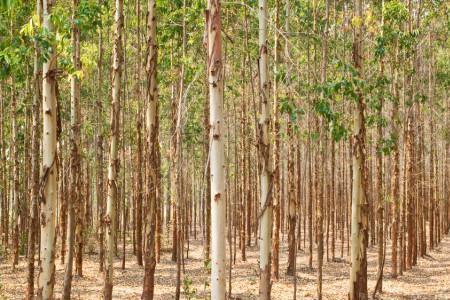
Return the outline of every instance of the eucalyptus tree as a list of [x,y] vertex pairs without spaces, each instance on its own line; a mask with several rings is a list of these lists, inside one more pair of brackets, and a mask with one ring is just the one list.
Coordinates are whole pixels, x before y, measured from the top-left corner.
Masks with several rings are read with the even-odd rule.
[[18,109],[16,84],[14,76],[11,76],[11,136],[11,152],[10,156],[12,161],[12,171],[13,175],[12,186],[12,223],[13,239],[12,243],[13,251],[13,259],[12,264],[14,270],[19,261],[19,213],[21,194],[20,196],[19,169],[19,157],[18,124],[18,115],[17,111]]
[[[40,51],[38,41],[35,39],[34,44],[33,79],[33,91],[32,126],[33,126],[31,148],[32,146],[32,173],[31,186],[30,229],[28,233],[28,281],[27,292],[25,298],[27,300],[32,300],[34,296],[34,283],[35,261],[35,254],[37,234],[38,218],[38,206],[39,184],[39,161],[40,155],[39,142],[40,136],[39,107],[40,101],[39,97],[41,96],[40,91],[41,78],[42,74],[41,71],[42,65],[40,61]],[[40,0],[36,0],[36,15],[40,23],[42,9]]]
[[136,1],[136,14],[137,22],[136,26],[137,36],[137,53],[134,88],[135,90],[135,96],[138,103],[138,116],[136,119],[137,143],[136,162],[135,202],[134,209],[135,209],[134,216],[135,236],[135,243],[133,243],[133,250],[136,254],[137,263],[141,266],[143,265],[142,250],[143,250],[142,237],[142,211],[143,191],[142,156],[142,140],[141,136],[142,120],[141,107],[142,107],[140,82],[141,70],[141,5],[140,1]]
[[[57,115],[56,90],[57,77],[56,67],[57,55],[53,44],[51,44],[46,53],[47,60],[43,64],[43,99],[42,103],[43,125],[42,150],[43,152],[41,186],[43,186],[43,193],[40,200],[41,209],[40,216],[41,233],[40,244],[40,268],[37,299],[53,299],[53,291],[55,280],[55,252],[56,234],[57,192],[56,146],[57,144]],[[43,27],[50,35],[53,31],[53,27],[51,13],[56,1],[52,0],[43,0],[42,4],[43,12]]]
[[[98,50],[97,73],[98,91],[96,104],[97,118],[98,125],[96,129],[96,192],[99,221],[99,271],[103,273],[104,263],[104,256],[105,252],[104,243],[104,228],[103,217],[105,212],[104,193],[104,189],[103,160],[104,156],[103,149],[103,132],[101,124],[103,123],[103,108],[102,104],[103,96],[102,90],[103,76],[103,63],[104,47],[102,27],[98,27]],[[99,0],[99,5],[103,5],[103,0]]]
[[260,165],[260,212],[258,215],[260,225],[259,236],[259,269],[260,275],[259,296],[261,300],[269,300],[271,297],[271,247],[272,221],[272,201],[271,203],[272,178],[270,128],[270,109],[269,96],[268,59],[268,44],[267,35],[268,9],[266,0],[259,0],[259,13],[258,17],[259,21],[259,81],[260,115],[258,125],[258,149]]
[[[323,222],[325,213],[324,206],[324,192],[323,187],[324,185],[321,181],[321,186],[316,190],[317,196],[317,214],[316,212],[317,219],[318,259],[317,289],[318,299],[322,300],[322,289],[323,267],[324,245],[324,235]],[[325,7],[325,12],[324,29],[322,35],[322,55],[321,78],[321,84],[325,84],[327,80],[327,71],[328,51],[329,53],[328,45],[330,0],[326,0]],[[326,158],[324,153],[327,143],[325,134],[321,142],[322,145],[320,150],[322,154],[321,156],[320,163],[317,163],[317,168],[320,168],[319,172],[321,180],[325,180],[324,170],[326,166]],[[322,120],[322,124],[324,124],[323,119]]]
[[116,204],[118,197],[118,187],[117,180],[119,157],[118,158],[119,135],[119,127],[121,88],[122,66],[122,41],[123,19],[123,0],[115,0],[115,26],[113,50],[112,83],[111,92],[112,96],[110,126],[110,142],[108,172],[108,183],[107,206],[106,212],[104,220],[106,231],[107,252],[106,259],[107,259],[105,273],[103,296],[105,300],[111,300],[113,287],[113,258],[115,250],[114,243],[116,232],[116,228],[115,224],[116,218]]
[[[352,160],[353,170],[352,193],[352,206],[351,210],[352,214],[351,231],[351,267],[350,276],[349,299],[354,300],[367,299],[367,253],[366,249],[368,240],[368,207],[366,191],[365,172],[365,127],[364,96],[361,86],[356,86],[355,97],[356,105],[353,115],[353,131]],[[355,70],[356,76],[363,77],[363,8],[362,0],[356,0],[354,9],[355,21],[355,28],[353,46],[353,63]]]
[[[383,179],[383,151],[382,147],[384,139],[383,130],[383,119],[384,89],[382,86],[382,93],[379,99],[377,133],[376,162],[376,188],[378,193],[377,206],[377,230],[378,256],[377,283],[374,290],[374,296],[378,290],[382,293],[383,287],[383,276],[385,257],[384,227],[384,195],[383,186],[384,188]],[[379,66],[380,78],[384,81],[385,71],[385,59],[384,54],[376,56],[379,60]],[[381,8],[380,35],[383,39],[384,13],[384,0],[381,0]]]
[[210,118],[209,122],[210,132],[209,136],[210,142],[210,169],[211,191],[210,197],[211,207],[211,299],[223,300],[226,299],[226,289],[225,285],[226,277],[225,260],[226,262],[225,227],[226,200],[225,195],[225,175],[224,144],[222,135],[225,130],[222,107],[223,103],[223,73],[222,50],[222,43],[221,34],[222,30],[221,13],[221,5],[220,0],[209,0],[206,16],[207,51],[208,54],[207,65],[209,92],[209,114]]
[[154,276],[156,264],[155,246],[156,232],[156,208],[159,197],[157,193],[160,183],[158,174],[159,168],[157,161],[158,141],[157,137],[159,132],[157,77],[157,29],[156,0],[148,0],[147,23],[147,63],[145,68],[147,80],[146,97],[146,132],[147,140],[145,150],[145,163],[148,173],[146,185],[145,196],[147,207],[147,231],[146,250],[144,256],[145,271],[144,278],[143,290],[141,299],[149,300],[153,299],[154,293]]
[[80,175],[80,159],[79,155],[80,141],[80,110],[79,106],[80,98],[80,83],[77,72],[81,70],[80,59],[80,31],[76,17],[79,0],[72,0],[72,26],[71,30],[72,48],[72,64],[76,73],[71,75],[71,133],[70,142],[71,146],[70,167],[70,190],[68,202],[68,231],[67,240],[68,252],[67,256],[62,299],[70,299],[71,295],[73,264],[73,258],[75,246],[75,232],[77,235],[77,241],[80,242],[81,236],[81,225],[78,221],[80,214]]
[[[279,60],[280,54],[279,32],[278,28],[280,28],[280,0],[275,0],[275,21],[274,44],[273,86],[273,133],[274,137],[273,160],[273,213],[274,223],[272,245],[272,277],[277,280],[279,277],[279,259],[280,211],[281,190],[280,181],[280,136],[279,105],[279,86],[278,79],[279,77],[278,70],[280,62]],[[295,227],[290,226],[289,229],[290,233],[293,231],[295,232]],[[288,164],[292,162],[292,157],[289,156],[289,160]]]

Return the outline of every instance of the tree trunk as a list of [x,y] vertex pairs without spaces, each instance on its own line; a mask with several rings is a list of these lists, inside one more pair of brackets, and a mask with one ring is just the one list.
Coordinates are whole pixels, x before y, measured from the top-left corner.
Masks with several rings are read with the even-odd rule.
[[[38,42],[35,40],[34,45],[35,54],[34,59],[33,84],[33,90],[32,127],[32,140],[31,144],[32,150],[31,190],[30,227],[28,234],[28,265],[27,292],[25,298],[27,300],[34,300],[34,285],[35,257],[36,241],[37,237],[38,215],[39,180],[39,165],[40,153],[39,144],[40,135],[39,108],[41,93],[40,83],[42,79],[41,74],[40,52]],[[36,14],[40,21],[42,8],[41,6],[41,0],[36,0]]]
[[[97,144],[96,145],[96,188],[97,206],[99,209],[99,243],[99,271],[103,273],[104,265],[104,257],[105,253],[104,244],[104,229],[105,229],[103,220],[105,212],[104,194],[103,157],[103,132],[101,126],[97,126],[96,131]],[[98,124],[102,124],[103,120],[103,110],[102,106],[103,96],[102,90],[103,76],[102,72],[103,58],[103,43],[102,28],[99,28],[98,41],[99,55],[97,64],[98,82],[98,92],[96,104],[97,116],[97,120]],[[103,5],[103,0],[99,0],[99,5]]]
[[143,290],[141,299],[152,300],[154,293],[154,275],[156,263],[155,253],[156,221],[156,207],[159,197],[158,193],[159,177],[158,175],[159,171],[157,160],[157,150],[158,146],[157,139],[159,127],[158,120],[158,105],[157,82],[157,65],[156,20],[156,0],[148,0],[147,39],[147,56],[146,75],[147,79],[146,100],[147,104],[146,117],[146,133],[147,139],[145,152],[146,158],[145,162],[148,171],[145,195],[147,210],[147,236],[145,256],[144,279]]
[[[74,241],[75,227],[79,226],[77,221],[79,217],[81,205],[80,175],[81,169],[79,154],[80,140],[80,127],[79,112],[80,90],[79,80],[75,75],[71,75],[71,128],[70,143],[71,147],[70,168],[70,183],[69,196],[66,201],[68,205],[68,250],[65,273],[62,299],[67,300],[71,298],[71,290],[73,266],[74,246]],[[72,5],[72,61],[75,71],[80,71],[80,34],[78,26],[75,20],[78,6],[78,0],[73,0]]]
[[[392,276],[397,278],[398,266],[398,247],[399,221],[399,177],[400,173],[399,166],[399,156],[398,137],[399,133],[397,121],[399,117],[399,104],[398,81],[398,66],[394,66],[393,90],[394,98],[392,109],[392,134],[395,138],[392,150],[392,170],[391,185],[392,217]],[[395,45],[395,63],[398,62],[398,44]]]
[[[278,78],[279,52],[280,45],[279,40],[279,34],[278,30],[275,30],[274,35],[274,44],[273,89],[274,96],[273,111],[273,131],[274,135],[273,162],[273,216],[274,222],[272,246],[272,275],[273,279],[278,280],[279,278],[279,264],[280,230],[280,202],[281,198],[280,175],[280,132],[278,92]],[[275,24],[276,28],[280,28],[280,19],[279,15],[280,5],[280,0],[276,0],[275,17]],[[292,154],[290,152],[289,160],[293,161]]]
[[11,99],[11,133],[12,137],[11,146],[11,151],[12,171],[13,175],[12,190],[12,234],[12,244],[13,258],[12,265],[13,271],[18,263],[19,255],[19,221],[20,203],[19,162],[18,128],[17,119],[17,102],[16,87],[14,78],[11,78],[12,84]]
[[294,125],[292,120],[289,119],[287,126],[288,126],[287,130],[289,142],[288,161],[288,228],[288,260],[287,275],[295,276],[296,243],[296,236],[295,234],[296,230],[297,208],[297,202],[299,199],[296,200],[295,187],[294,162],[295,156],[293,128]]
[[[136,163],[136,193],[135,197],[136,201],[135,210],[136,239],[136,256],[138,266],[143,266],[142,252],[143,248],[142,241],[142,205],[143,193],[142,162],[142,140],[141,136],[142,132],[142,118],[140,112],[136,122],[137,140]],[[140,19],[141,15],[140,8],[140,1],[136,1],[137,29],[137,56],[135,80],[135,93],[138,104],[138,109],[141,110],[140,76],[141,56],[140,57],[141,49],[141,37],[140,28],[141,24]],[[149,3],[149,6],[153,4],[155,3]],[[153,20],[149,19],[150,23]],[[147,46],[151,48],[151,45]]]
[[429,55],[430,55],[428,67],[428,95],[430,110],[429,126],[430,134],[430,146],[429,179],[429,220],[429,246],[430,250],[434,249],[435,243],[435,175],[435,163],[434,159],[435,145],[434,133],[433,110],[433,96],[432,73],[433,64],[432,59],[433,59],[432,42],[433,44],[432,35],[431,31],[428,38],[429,42]]
[[[354,113],[353,135],[354,139],[352,155],[353,165],[352,197],[351,250],[351,261],[350,284],[349,299],[354,300],[360,300],[368,299],[367,288],[367,255],[366,250],[368,239],[368,206],[365,185],[365,133],[364,100],[361,87],[357,87],[356,109]],[[355,30],[353,49],[353,63],[359,77],[363,77],[363,28],[360,24]],[[357,0],[355,4],[355,16],[362,20],[363,18],[363,11],[362,0]]]
[[105,278],[103,296],[105,300],[112,300],[113,278],[113,257],[115,252],[114,241],[116,234],[115,228],[116,216],[116,206],[118,195],[117,177],[119,164],[118,157],[119,129],[120,106],[121,86],[121,82],[122,46],[123,10],[123,0],[115,0],[115,30],[114,34],[112,87],[111,91],[112,95],[110,126],[110,142],[108,172],[108,189],[106,214],[104,218],[106,233],[106,240],[107,248]]
[[[57,139],[57,119],[56,82],[56,54],[51,46],[48,60],[43,65],[43,142],[43,163],[41,184],[44,188],[43,196],[40,200],[41,207],[40,220],[41,228],[40,247],[40,271],[38,283],[37,299],[53,299],[53,291],[55,279],[55,265],[54,261],[56,238],[56,229],[57,189],[56,149]],[[43,28],[49,32],[53,32],[53,27],[50,16],[55,1],[49,0],[43,0]]]
[[[7,182],[6,178],[7,174],[7,169],[6,164],[1,164],[2,168],[1,167],[0,180],[1,180],[0,184],[3,192],[1,194],[1,215],[2,241],[5,251],[5,255],[9,254],[8,253],[8,231],[9,219],[8,221],[9,212],[7,200]],[[0,158],[2,161],[6,161],[6,143],[4,140],[4,123],[6,120],[4,110],[4,104],[2,86],[0,83],[0,139],[1,144],[0,153]]]
[[[381,121],[383,118],[383,109],[384,99],[380,97],[379,101],[378,114],[379,120],[377,126],[377,133],[376,162],[376,183],[377,211],[377,238],[378,248],[377,267],[378,265],[377,274],[377,282],[373,296],[379,291],[382,292],[382,287],[385,251],[384,246],[384,202],[383,179],[383,151],[382,147],[383,139],[383,125]],[[381,34],[383,37],[384,15],[384,0],[381,1]],[[381,57],[380,64],[380,73],[381,77],[384,77],[384,57]]]
[[259,296],[261,300],[267,300],[271,299],[271,243],[272,221],[272,199],[271,192],[273,183],[271,166],[270,125],[270,103],[268,73],[268,53],[267,30],[267,22],[268,16],[266,0],[259,0],[259,91],[261,112],[258,127],[258,151],[260,166],[260,211],[258,217],[260,224],[259,235],[260,259],[259,257],[260,269],[260,277]]
[[206,15],[206,26],[208,57],[207,66],[210,101],[210,124],[210,167],[211,193],[210,197],[211,207],[211,298],[219,300],[226,298],[226,274],[225,263],[226,259],[225,230],[225,213],[226,209],[225,186],[225,176],[224,145],[222,133],[224,132],[223,107],[223,74],[222,55],[221,26],[221,5],[219,0],[209,0]]
[[[323,272],[324,236],[323,222],[324,218],[324,185],[325,187],[324,180],[325,180],[324,171],[326,167],[326,156],[324,151],[327,147],[326,134],[323,134],[325,122],[322,118],[321,125],[322,128],[317,128],[320,137],[324,136],[324,141],[318,143],[319,145],[319,152],[321,153],[319,161],[316,161],[316,182],[321,186],[316,186],[316,190],[317,206],[316,210],[317,228],[318,247],[317,251],[318,255],[318,285],[317,283],[318,299],[322,300],[322,282]],[[321,78],[321,82],[324,86],[326,84],[327,76],[328,45],[328,33],[329,11],[329,0],[326,0],[325,25],[324,31],[322,37],[322,57]]]

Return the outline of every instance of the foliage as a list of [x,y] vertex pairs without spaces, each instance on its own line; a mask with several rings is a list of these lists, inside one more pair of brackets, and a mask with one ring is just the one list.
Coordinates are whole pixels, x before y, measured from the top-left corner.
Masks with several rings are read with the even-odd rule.
[[197,293],[197,289],[192,287],[193,281],[187,276],[186,275],[183,279],[183,293],[187,300],[195,299]]

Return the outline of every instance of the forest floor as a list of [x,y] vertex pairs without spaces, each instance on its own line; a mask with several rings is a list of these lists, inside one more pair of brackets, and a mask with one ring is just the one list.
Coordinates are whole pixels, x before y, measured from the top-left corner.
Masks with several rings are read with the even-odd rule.
[[[390,245],[388,244],[383,285],[384,292],[377,299],[420,299],[441,300],[450,299],[450,237],[446,236],[439,245],[424,258],[419,258],[417,266],[395,279],[391,277],[390,254]],[[203,260],[201,241],[192,241],[190,245],[189,258],[185,260],[185,273],[182,277],[181,293],[183,299],[206,299],[209,288],[206,284],[210,279]],[[258,291],[258,249],[254,246],[247,248],[247,262],[242,262],[239,249],[232,272],[232,299],[257,299]],[[344,257],[340,258],[341,247],[337,242],[336,253],[337,259],[333,261],[327,262],[325,252],[323,274],[323,287],[324,299],[337,300],[346,299],[349,282],[349,258],[345,244]],[[121,259],[116,257],[114,276],[114,299],[140,299],[144,272],[142,267],[138,266],[131,250],[127,248],[127,258],[125,270],[121,270]],[[98,271],[98,254],[84,254],[83,277],[74,276],[72,288],[72,299],[100,299],[103,285],[103,276]],[[27,273],[26,268],[26,258],[21,257],[19,266],[12,272],[10,260],[0,257],[0,299],[23,299],[25,294]],[[174,299],[176,281],[176,264],[170,261],[171,254],[167,249],[162,254],[161,263],[157,265],[155,277],[155,299],[165,300]],[[316,280],[317,268],[308,269],[308,253],[301,249],[298,253],[297,268],[297,299],[316,299]],[[280,279],[272,284],[272,299],[277,300],[293,299],[293,276],[285,275],[287,263],[286,257],[287,249],[284,241],[280,250]],[[377,266],[377,250],[375,246],[368,249],[368,285],[370,295],[375,285]],[[61,295],[64,273],[64,266],[57,257],[56,269],[57,273],[55,290],[57,300]],[[191,298],[186,295],[187,288],[191,291]],[[313,265],[317,266],[316,262],[315,251]]]

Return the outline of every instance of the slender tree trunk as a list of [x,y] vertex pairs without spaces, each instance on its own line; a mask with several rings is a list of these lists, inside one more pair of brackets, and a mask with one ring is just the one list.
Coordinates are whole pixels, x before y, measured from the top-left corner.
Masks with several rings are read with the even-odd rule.
[[[56,80],[56,54],[51,46],[48,60],[43,65],[43,142],[43,163],[41,184],[44,188],[43,196],[40,200],[41,209],[40,216],[41,231],[40,244],[40,271],[38,283],[37,299],[53,299],[53,290],[55,279],[55,265],[54,258],[55,254],[56,234],[57,184],[56,154],[57,134],[57,121]],[[53,32],[53,26],[50,16],[55,1],[51,0],[43,0],[43,28],[49,32]]]
[[[289,112],[287,119],[288,151],[287,163],[288,173],[288,189],[287,193],[288,205],[288,260],[287,275],[294,275],[294,282],[296,282],[296,260],[297,242],[299,246],[301,241],[296,239],[297,207],[300,202],[299,193],[296,194],[296,189],[295,184],[298,182],[297,191],[300,191],[300,163],[297,164],[297,171],[298,181],[295,180],[296,177],[294,173],[295,150],[294,125],[294,121],[291,116],[292,112]],[[290,84],[290,77],[289,70],[290,72],[289,51],[289,42],[287,39],[285,46],[286,66],[287,70],[286,79],[287,86]],[[289,20],[290,10],[289,1],[285,1],[285,8],[286,17],[285,26],[285,31],[289,34]],[[291,99],[290,91],[288,90],[287,95],[288,101],[294,105],[294,103]],[[298,150],[297,162],[300,162],[300,151]],[[299,227],[299,233],[301,232]]]
[[13,236],[12,244],[13,250],[12,248],[13,256],[12,267],[14,271],[19,261],[19,226],[20,198],[19,167],[19,146],[18,144],[17,99],[16,87],[14,78],[11,78],[12,85],[11,98],[11,135],[12,137],[11,148],[12,174],[13,172],[12,191],[12,238]]
[[[96,191],[97,203],[99,210],[99,225],[99,271],[103,273],[104,265],[104,257],[105,253],[104,244],[104,229],[105,229],[103,220],[105,213],[104,193],[103,158],[104,158],[103,151],[103,132],[101,126],[97,126],[96,131],[97,144],[96,147]],[[103,43],[102,28],[99,28],[98,41],[99,55],[97,64],[98,82],[98,92],[96,104],[97,118],[98,125],[103,123],[103,95],[102,91],[103,77],[103,67],[102,69],[103,61],[103,50],[104,52]],[[103,5],[103,0],[99,0],[99,5]]]
[[428,67],[428,93],[429,105],[431,109],[431,114],[429,119],[430,141],[430,146],[429,179],[429,220],[429,246],[430,250],[434,249],[435,243],[435,175],[435,163],[434,158],[435,146],[434,133],[433,110],[433,89],[432,80],[433,56],[432,45],[433,41],[432,37],[432,33],[430,32],[428,37],[429,47],[429,55],[430,55]]
[[[398,262],[398,247],[399,221],[399,177],[400,173],[399,166],[399,150],[398,143],[399,133],[397,121],[399,116],[399,104],[398,81],[398,66],[394,66],[393,90],[394,98],[392,109],[392,134],[395,138],[392,150],[392,168],[391,185],[392,217],[392,276],[397,278]],[[395,47],[395,62],[398,62],[398,44]]]
[[[210,258],[210,253],[211,231],[210,222],[211,224],[211,208],[210,197],[211,193],[210,170],[209,166],[210,162],[210,155],[209,151],[210,147],[209,134],[210,134],[209,123],[209,86],[208,71],[206,66],[205,79],[205,100],[203,110],[203,120],[204,124],[203,139],[203,161],[205,168],[202,179],[203,183],[207,183],[203,188],[204,190],[202,194],[203,208],[203,216],[202,220],[204,221],[203,225],[204,241],[204,258],[207,262]],[[205,65],[208,61],[208,53],[206,48],[205,55]],[[204,46],[206,47],[206,41]]]
[[[408,74],[406,80],[407,80],[406,84],[409,89],[408,101],[410,101],[411,105],[408,110],[406,118],[406,132],[405,136],[406,144],[406,159],[405,163],[406,173],[406,182],[405,186],[406,190],[405,196],[406,216],[406,226],[405,231],[407,231],[407,240],[405,241],[406,247],[406,254],[405,252],[406,260],[405,269],[411,269],[413,264],[413,244],[415,232],[414,223],[414,202],[415,198],[414,167],[414,136],[413,121],[415,109],[412,80],[412,74]],[[408,3],[410,15],[409,14],[408,30],[409,34],[412,34],[412,2],[409,0]],[[414,54],[410,59],[412,69],[414,69]]]
[[116,234],[115,228],[116,216],[116,205],[118,198],[118,194],[117,177],[119,164],[118,157],[119,129],[120,106],[121,86],[121,78],[122,72],[121,68],[122,60],[122,40],[123,18],[123,0],[115,0],[115,27],[113,53],[112,86],[111,90],[112,96],[110,127],[110,141],[108,173],[108,189],[106,214],[104,218],[106,233],[106,243],[107,245],[105,278],[103,296],[105,300],[112,300],[113,278],[113,257],[115,252],[114,241]]
[[59,178],[61,178],[61,182],[59,186],[60,203],[60,207],[59,216],[60,224],[58,230],[60,234],[61,240],[61,249],[60,253],[61,257],[61,264],[65,264],[66,258],[67,244],[66,246],[67,240],[67,236],[68,208],[67,197],[69,193],[68,187],[68,183],[69,177],[66,170],[71,168],[66,167],[63,163],[59,172]]
[[287,275],[295,276],[296,243],[296,236],[295,234],[296,230],[297,208],[297,203],[298,199],[296,200],[295,188],[294,161],[295,153],[293,131],[293,127],[294,125],[292,120],[289,120],[287,126],[288,126],[287,130],[289,140],[288,163],[288,230],[288,260]]
[[247,57],[245,53],[244,55],[242,65],[242,78],[243,82],[242,91],[242,96],[241,125],[240,132],[241,136],[240,151],[240,158],[242,167],[241,178],[242,182],[241,186],[240,217],[240,241],[239,241],[241,252],[241,257],[242,261],[246,261],[246,204],[248,200],[247,196],[248,182],[249,178],[247,176],[248,167],[246,163],[246,150],[247,152],[245,134],[247,131],[247,109],[246,86],[247,82],[246,75],[246,61]]
[[210,0],[208,3],[208,9],[206,15],[206,26],[208,57],[207,66],[209,87],[210,103],[210,145],[211,199],[211,279],[211,298],[219,300],[226,298],[226,274],[225,263],[226,259],[225,230],[225,212],[226,208],[225,187],[225,176],[224,145],[222,133],[224,130],[223,110],[222,106],[223,100],[223,72],[222,55],[221,26],[221,7],[220,0]]
[[[34,282],[35,260],[36,241],[37,237],[38,215],[39,179],[39,168],[40,150],[39,144],[40,134],[39,109],[41,93],[40,83],[42,79],[41,74],[40,52],[38,42],[35,40],[34,45],[35,54],[34,59],[33,84],[33,91],[32,126],[32,140],[31,145],[32,149],[31,192],[30,221],[30,228],[28,234],[28,271],[26,300],[34,300]],[[36,14],[40,21],[41,15],[41,0],[36,0]]]
[[158,146],[157,139],[159,127],[158,120],[158,105],[157,82],[157,65],[156,20],[156,0],[148,0],[147,25],[147,64],[145,69],[147,78],[146,101],[147,105],[146,116],[146,128],[147,140],[145,153],[146,157],[145,161],[148,173],[146,181],[146,190],[145,194],[147,209],[147,234],[146,249],[144,258],[145,264],[144,270],[145,270],[143,289],[141,299],[152,300],[154,295],[154,275],[156,264],[155,254],[156,218],[156,207],[159,196],[158,191],[159,180],[157,175],[159,171],[157,160],[157,150]]
[[[278,76],[279,54],[279,48],[280,48],[278,27],[280,29],[280,19],[279,15],[280,5],[280,0],[275,0],[275,28],[277,29],[274,33],[274,44],[273,89],[274,96],[273,111],[273,128],[275,143],[274,141],[273,156],[273,215],[274,223],[272,245],[272,275],[273,279],[278,280],[279,278],[279,258],[280,236],[280,202],[281,198],[280,175],[280,145],[280,132],[279,111],[278,80],[279,74]],[[292,162],[294,158],[290,157],[289,158]]]
[[[136,238],[135,236],[136,244],[136,255],[137,263],[140,267],[143,265],[142,252],[143,248],[142,241],[142,207],[143,193],[142,162],[142,140],[141,136],[142,126],[142,116],[140,113],[136,121],[137,139],[136,164],[136,193],[135,197],[136,201],[135,210]],[[140,89],[141,63],[141,32],[140,34],[141,20],[140,1],[136,1],[137,29],[137,56],[135,80],[135,92],[139,111],[141,108],[141,93]],[[155,3],[148,3],[149,6]],[[150,23],[153,20],[149,19]]]
[[[365,177],[365,134],[364,99],[360,87],[358,87],[357,94],[356,109],[354,113],[353,135],[354,139],[352,155],[353,165],[352,197],[351,250],[351,261],[350,284],[349,299],[353,300],[368,299],[367,288],[367,256],[366,249],[368,241],[368,206],[366,194]],[[360,24],[355,30],[353,49],[353,64],[358,73],[358,76],[363,77],[363,28]],[[362,0],[357,0],[355,4],[355,16],[362,20],[363,18],[363,9]]]
[[[209,102],[210,101],[206,100],[204,105],[204,122],[205,126],[204,137],[204,145],[203,149],[204,153],[204,160],[205,168],[204,179],[206,182],[205,191],[203,194],[203,199],[206,212],[205,214],[204,223],[205,238],[204,241],[204,256],[205,260],[210,260],[211,234],[211,204],[210,200],[211,190],[210,171],[210,152],[209,154],[210,149],[209,134],[210,136],[209,121],[210,116],[209,107]],[[208,99],[209,95],[209,91],[208,70],[206,72],[207,92],[206,99]]]
[[406,158],[407,156],[406,165],[407,178],[406,189],[406,195],[405,202],[407,213],[406,219],[407,225],[406,223],[407,236],[406,269],[411,269],[413,264],[413,237],[415,233],[413,216],[414,218],[414,183],[413,178],[414,174],[413,163],[414,165],[413,149],[414,145],[413,136],[413,128],[412,119],[414,116],[413,112],[409,112],[409,116],[407,116],[407,120],[406,145]]
[[[179,199],[178,190],[179,180],[178,175],[179,153],[179,128],[177,128],[178,120],[178,112],[180,104],[181,96],[178,98],[173,94],[172,101],[172,111],[171,109],[172,117],[171,131],[170,154],[170,192],[172,212],[171,220],[172,222],[172,261],[175,262],[177,261],[177,253],[178,247],[177,245],[179,237],[177,235],[178,229],[177,229],[180,224],[178,224],[178,203]],[[179,94],[182,95],[182,90]]]
[[[318,299],[322,300],[322,288],[323,266],[323,261],[324,247],[323,243],[324,235],[323,222],[325,209],[324,211],[324,170],[326,167],[326,156],[324,152],[327,144],[326,139],[326,135],[322,133],[325,122],[322,118],[322,128],[317,128],[320,137],[324,136],[324,141],[319,143],[319,152],[321,152],[321,158],[316,163],[316,190],[317,206],[316,211],[317,229],[318,247],[317,251],[318,255],[318,275],[317,277],[318,281],[317,288]],[[322,37],[322,56],[321,79],[321,83],[325,85],[327,78],[328,43],[328,33],[329,11],[329,0],[326,0],[325,28]],[[318,182],[320,186],[317,185]]]
[[[8,253],[8,216],[9,216],[7,200],[7,182],[6,178],[7,172],[7,168],[6,164],[1,164],[0,183],[2,190],[1,199],[1,215],[2,241],[5,251],[5,255],[9,254]],[[1,144],[0,153],[0,158],[2,161],[6,161],[6,143],[4,140],[4,123],[6,119],[4,116],[4,104],[3,97],[2,84],[0,84],[0,140]]]
[[[73,267],[74,246],[74,238],[75,230],[77,230],[77,246],[81,235],[78,220],[81,213],[81,200],[80,179],[81,167],[79,154],[80,140],[80,122],[79,115],[80,85],[79,80],[74,74],[71,78],[71,130],[70,143],[71,147],[70,166],[70,180],[69,197],[67,198],[68,210],[68,250],[65,273],[62,299],[67,300],[71,298],[71,291]],[[72,62],[76,71],[81,70],[80,61],[80,32],[76,20],[76,16],[78,5],[78,0],[73,0],[72,5]],[[78,259],[77,264],[78,267]]]
[[272,197],[271,193],[273,182],[271,166],[270,125],[270,103],[268,75],[268,53],[267,30],[268,12],[266,0],[259,0],[259,90],[261,111],[258,126],[258,147],[260,166],[260,212],[258,216],[260,224],[259,236],[260,256],[259,260],[260,266],[260,277],[259,296],[261,300],[267,300],[271,299],[271,243],[272,221]]
[[[382,292],[382,286],[385,252],[384,245],[384,201],[383,178],[383,151],[382,147],[383,139],[383,125],[381,121],[383,118],[383,109],[384,99],[380,97],[378,111],[379,120],[377,126],[377,134],[378,144],[376,148],[376,178],[377,210],[377,234],[378,252],[377,263],[378,267],[377,272],[377,282],[373,296],[379,291]],[[384,16],[384,0],[381,1],[381,33],[383,36]],[[381,77],[384,77],[384,57],[382,57],[380,61],[380,71]]]

